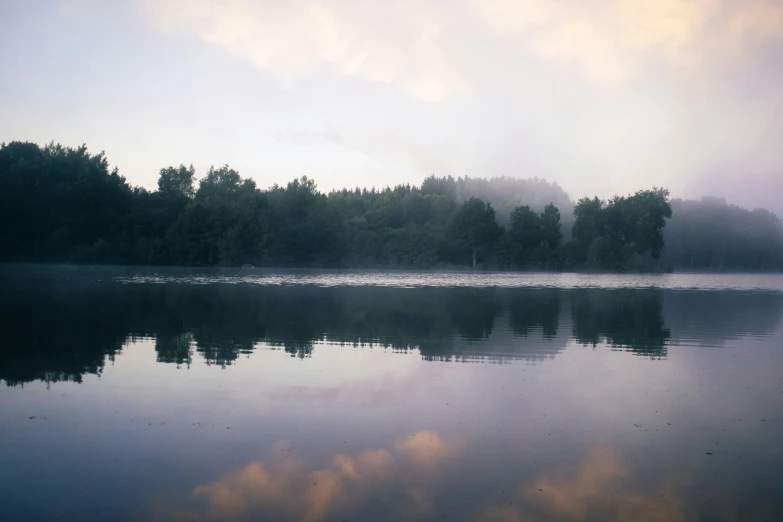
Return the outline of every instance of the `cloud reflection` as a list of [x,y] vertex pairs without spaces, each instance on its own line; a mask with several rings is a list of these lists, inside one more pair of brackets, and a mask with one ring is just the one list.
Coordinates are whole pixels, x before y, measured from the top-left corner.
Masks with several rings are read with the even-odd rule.
[[399,500],[389,507],[397,510],[405,519],[415,519],[431,513],[433,505],[429,492],[433,472],[456,455],[456,446],[432,431],[421,431],[401,439],[390,449],[366,450],[354,455],[339,454],[332,458],[329,465],[321,469],[311,469],[284,444],[276,447],[274,456],[267,461],[253,462],[215,482],[199,485],[192,490],[189,507],[172,511],[163,509],[157,520],[209,521],[216,520],[295,520],[307,522],[316,522],[330,519],[337,515],[354,512],[371,500],[382,498]]
[[[706,518],[713,520],[741,520],[737,499],[731,496],[703,497],[696,490],[698,470],[689,464],[661,473],[647,474],[642,468],[636,468],[613,446],[599,444],[589,447],[581,460],[522,479],[518,487],[496,497],[463,446],[432,431],[420,431],[401,438],[390,447],[335,455],[324,468],[313,469],[288,446],[279,445],[268,459],[251,463],[215,481],[196,486],[182,503],[166,503],[145,519],[206,522],[220,520],[292,520],[310,522],[333,520],[447,520],[477,522],[607,521],[676,522]],[[524,466],[509,464],[515,473],[524,470]],[[454,466],[463,466],[462,473],[455,473]],[[750,511],[755,516],[762,512]]]
[[515,522],[545,520],[585,521],[590,520],[651,522],[675,522],[687,519],[684,502],[677,494],[672,483],[665,483],[659,487],[645,487],[643,491],[629,491],[631,472],[617,450],[606,446],[596,446],[590,450],[585,458],[576,469],[552,472],[531,483],[521,487],[517,498],[508,506],[487,508],[479,517],[479,522]]

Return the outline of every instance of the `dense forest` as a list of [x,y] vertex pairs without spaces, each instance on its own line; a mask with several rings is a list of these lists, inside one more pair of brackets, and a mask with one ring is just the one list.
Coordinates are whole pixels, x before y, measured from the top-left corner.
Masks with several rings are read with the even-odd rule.
[[224,266],[442,268],[466,266],[490,269],[608,270],[661,269],[773,270],[783,269],[783,228],[777,216],[764,210],[747,211],[718,200],[670,201],[668,190],[655,188],[605,201],[587,197],[574,203],[560,186],[538,179],[428,177],[420,186],[402,185],[380,189],[354,188],[322,194],[307,176],[264,191],[229,166],[213,167],[199,180],[192,165],[161,168],[156,191],[130,186],[103,154],[93,155],[86,148],[14,142],[0,145],[0,262]]

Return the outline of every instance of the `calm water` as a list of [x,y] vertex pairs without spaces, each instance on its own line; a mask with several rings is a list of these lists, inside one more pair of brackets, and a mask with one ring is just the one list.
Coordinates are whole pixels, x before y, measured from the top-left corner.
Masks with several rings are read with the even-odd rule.
[[783,509],[783,276],[745,275],[590,276],[586,275],[350,272],[171,271],[3,267],[0,278],[0,520],[168,521],[172,520],[421,521],[585,521],[782,520]]

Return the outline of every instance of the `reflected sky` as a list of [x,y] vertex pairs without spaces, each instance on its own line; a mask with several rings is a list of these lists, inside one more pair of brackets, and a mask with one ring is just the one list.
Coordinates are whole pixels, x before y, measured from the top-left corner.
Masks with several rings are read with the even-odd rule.
[[392,447],[361,451],[354,455],[336,454],[323,469],[309,469],[305,462],[287,445],[276,445],[268,459],[250,463],[238,470],[230,472],[216,481],[195,486],[181,507],[169,502],[151,510],[150,518],[164,520],[253,520],[262,518],[316,522],[358,512],[368,504],[383,504],[385,513],[396,512],[398,518],[418,519],[434,513],[434,507],[430,494],[434,481],[448,462],[456,458],[458,450],[433,431],[421,431],[399,439]]
[[454,520],[479,521],[596,520],[778,520],[783,506],[778,490],[783,480],[783,408],[782,297],[773,291],[709,291],[664,289],[263,287],[244,285],[134,284],[66,278],[35,283],[2,282],[3,349],[0,357],[0,508],[2,520]]
[[[448,480],[447,473],[459,471],[460,452],[435,432],[422,431],[403,438],[390,449],[366,450],[355,455],[337,454],[324,469],[310,469],[285,445],[277,446],[267,460],[255,461],[212,482],[195,486],[189,496],[179,499],[182,505],[166,503],[151,508],[150,519],[207,521],[218,520],[251,520],[266,519],[315,521],[360,517],[368,506],[375,504],[381,520],[428,520],[444,515],[436,500],[439,483]],[[571,466],[550,469],[537,477],[533,474],[516,488],[475,506],[475,512],[453,519],[495,522],[538,520],[605,520],[676,521],[692,519],[696,514],[692,504],[682,496],[693,494],[694,466],[687,466],[672,473],[646,477],[646,481],[639,483],[635,468],[616,449],[607,445],[596,444],[587,448],[585,455]],[[710,506],[709,513],[719,519],[730,519],[731,513],[726,505]]]

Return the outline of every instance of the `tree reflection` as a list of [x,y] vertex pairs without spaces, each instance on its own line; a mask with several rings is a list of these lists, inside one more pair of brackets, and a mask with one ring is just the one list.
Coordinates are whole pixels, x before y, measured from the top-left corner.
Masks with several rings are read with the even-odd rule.
[[470,342],[483,340],[488,338],[492,332],[495,319],[503,310],[503,304],[493,289],[461,289],[454,289],[446,301],[450,318],[460,336]]
[[175,363],[178,367],[184,365],[189,367],[192,362],[192,344],[193,342],[191,333],[180,333],[172,335],[164,331],[160,331],[156,337],[155,348],[157,355],[157,362],[166,363]]
[[524,337],[528,336],[533,330],[541,329],[545,339],[552,339],[556,337],[558,332],[560,313],[560,291],[553,289],[528,289],[511,292],[509,300],[509,322],[514,334]]
[[[777,329],[783,319],[782,303],[783,297],[779,293],[769,292],[727,292],[705,291],[666,292],[663,297],[662,315],[665,322],[673,332],[673,342],[680,344],[719,345],[727,341],[747,335],[754,336],[764,336]],[[687,335],[692,332],[698,332],[698,335]]]
[[100,374],[106,360],[118,354],[129,339],[154,336],[157,362],[189,368],[195,355],[220,368],[235,364],[241,355],[251,353],[262,343],[298,358],[309,358],[318,343],[384,347],[397,351],[416,351],[427,361],[503,361],[514,359],[536,361],[555,356],[573,339],[590,347],[605,343],[614,348],[653,358],[664,358],[670,344],[715,344],[744,335],[764,336],[776,330],[783,315],[783,295],[768,293],[581,289],[419,288],[279,286],[240,284],[122,284],[107,278],[84,280],[66,277],[0,281],[0,310],[3,320],[0,378],[11,386],[35,380],[80,382],[84,374]]
[[85,374],[100,374],[107,358],[111,359],[121,351],[130,331],[120,308],[110,306],[101,292],[94,292],[89,289],[74,295],[51,288],[27,288],[23,291],[0,290],[0,316],[3,320],[2,345],[0,352],[0,377],[9,385],[18,385],[36,380],[44,381],[48,383],[65,381],[80,382]]
[[669,329],[664,326],[662,314],[662,290],[605,290],[591,289],[573,293],[571,305],[573,324],[573,334],[576,341],[582,344],[595,346],[599,343],[605,342],[614,347],[627,350],[636,354],[654,357],[665,357],[668,341],[671,335]]

